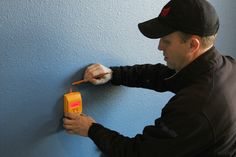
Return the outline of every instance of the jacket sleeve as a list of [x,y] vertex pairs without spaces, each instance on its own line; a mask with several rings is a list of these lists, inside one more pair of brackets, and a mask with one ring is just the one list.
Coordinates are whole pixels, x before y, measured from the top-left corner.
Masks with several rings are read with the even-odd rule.
[[167,91],[168,89],[165,82],[164,83],[164,79],[169,77],[173,75],[175,71],[168,68],[167,66],[160,64],[153,65],[149,64],[144,64],[142,65],[127,66],[115,67],[109,67],[112,69],[113,73],[111,83],[115,85],[123,85],[131,87],[139,87],[151,89],[161,92],[163,91]]
[[[115,131],[109,129],[99,124],[93,124],[89,130],[88,136],[90,137],[102,152],[110,157],[171,157],[175,156],[176,157],[195,156],[200,154],[203,150],[207,149],[207,146],[211,145],[214,140],[212,130],[207,119],[203,113],[188,113],[189,111],[182,110],[182,104],[179,109],[178,106],[174,105],[175,101],[174,101],[167,104],[168,108],[164,108],[164,112],[162,113],[162,117],[156,120],[154,125],[145,127],[142,134],[138,134],[132,138],[124,136]],[[178,103],[184,103],[185,100],[181,98]],[[169,107],[173,105],[176,107]]]

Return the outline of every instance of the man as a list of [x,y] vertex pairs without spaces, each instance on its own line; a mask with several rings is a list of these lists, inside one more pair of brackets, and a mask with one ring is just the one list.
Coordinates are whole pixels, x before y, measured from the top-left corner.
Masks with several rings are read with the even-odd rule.
[[[115,85],[123,85],[131,87],[141,87],[155,90],[160,92],[169,91],[176,93],[165,106],[162,110],[161,117],[155,120],[155,125],[145,127],[142,134],[139,134],[132,138],[128,138],[97,123],[90,117],[82,114],[78,115],[69,113],[65,113],[64,126],[68,133],[81,135],[90,137],[99,148],[103,152],[109,156],[116,157],[172,157],[176,156],[181,157],[208,157],[213,156],[236,157],[236,100],[235,96],[236,90],[236,63],[234,59],[230,57],[221,55],[214,46],[214,43],[219,26],[219,20],[214,8],[207,0],[172,0],[166,4],[157,18],[139,24],[139,29],[146,37],[155,39],[160,38],[158,49],[163,51],[164,58],[167,63],[167,66],[161,64],[151,65],[150,64],[107,68],[100,64],[94,64],[88,67],[85,72],[84,78],[94,84],[102,84],[109,81]],[[96,78],[102,74],[107,74],[98,78]]]

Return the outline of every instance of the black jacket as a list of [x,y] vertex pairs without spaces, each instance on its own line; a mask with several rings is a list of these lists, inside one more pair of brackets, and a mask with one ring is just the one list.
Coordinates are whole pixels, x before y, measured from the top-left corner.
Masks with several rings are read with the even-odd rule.
[[106,128],[99,124],[93,124],[89,130],[89,136],[100,149],[104,153],[111,157],[202,157],[236,157],[236,63],[234,59],[230,57],[220,55],[213,46],[210,50],[199,57],[180,71],[178,73],[161,64],[151,65],[150,64],[118,67],[112,67],[113,73],[112,83],[115,85],[123,85],[131,87],[141,87],[155,90],[159,92],[170,91],[176,94],[169,101],[162,110],[161,117],[155,120],[155,125],[151,126],[146,126],[143,131],[143,134],[139,134],[132,138],[126,137],[116,132]]

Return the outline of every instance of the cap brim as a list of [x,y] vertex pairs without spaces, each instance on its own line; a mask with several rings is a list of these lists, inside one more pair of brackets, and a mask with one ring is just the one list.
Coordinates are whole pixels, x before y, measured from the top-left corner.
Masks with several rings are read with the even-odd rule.
[[175,30],[169,27],[163,25],[158,19],[159,18],[156,18],[149,20],[142,23],[139,23],[138,26],[139,29],[142,34],[148,38],[155,39],[160,38],[174,32]]

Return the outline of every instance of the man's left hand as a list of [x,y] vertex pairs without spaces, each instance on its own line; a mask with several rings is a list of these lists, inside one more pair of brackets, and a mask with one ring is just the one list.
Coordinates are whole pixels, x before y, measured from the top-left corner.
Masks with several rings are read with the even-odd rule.
[[78,135],[87,137],[89,129],[93,123],[96,123],[94,119],[89,116],[88,116],[84,114],[70,113],[66,112],[68,113],[64,113],[65,118],[63,120],[63,125],[66,130],[69,134],[78,134]]

